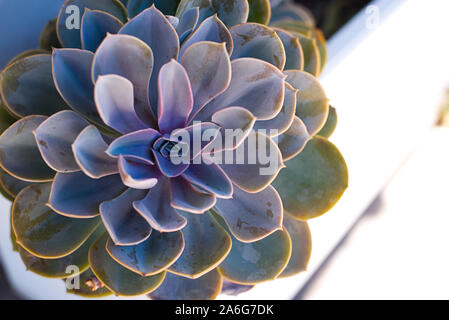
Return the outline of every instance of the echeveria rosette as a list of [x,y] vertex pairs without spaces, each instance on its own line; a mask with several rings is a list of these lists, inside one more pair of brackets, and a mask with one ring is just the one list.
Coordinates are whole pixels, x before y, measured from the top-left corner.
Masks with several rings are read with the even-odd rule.
[[[306,222],[299,221],[327,212],[343,192],[347,178],[343,158],[327,140],[313,137],[322,129],[328,115],[328,101],[316,79],[300,70],[281,73],[289,58],[281,40],[271,29],[257,24],[238,25],[229,30],[215,14],[207,18],[182,40],[172,21],[153,7],[142,12],[115,32],[118,22],[101,11],[85,11],[94,26],[105,25],[103,32],[81,30],[86,39],[94,39],[92,50],[76,49],[55,50],[50,58],[50,82],[38,72],[29,72],[24,66],[35,65],[48,73],[48,60],[40,55],[23,57],[5,70],[1,78],[22,79],[20,95],[12,90],[4,97],[9,109],[26,111],[17,115],[21,118],[0,137],[1,165],[5,172],[0,177],[13,201],[13,229],[21,248],[22,258],[31,271],[47,276],[63,278],[64,267],[75,262],[81,266],[82,280],[97,276],[106,286],[92,293],[84,286],[78,294],[95,297],[114,292],[120,295],[136,295],[151,292],[151,298],[213,298],[221,291],[224,276],[227,293],[259,283],[305,270],[310,252],[310,236]],[[247,138],[235,143],[245,145],[249,138],[259,135],[251,129],[276,129],[279,136],[265,137],[270,145],[273,137],[279,140],[280,162],[286,161],[287,168],[269,177],[259,175],[260,166],[204,165],[172,166],[163,155],[165,148],[171,147],[168,135],[176,130],[193,128],[195,119],[212,129],[243,128]],[[300,175],[321,170],[325,173],[317,179],[310,173],[301,186],[301,199],[282,187],[292,179],[282,174],[286,169]],[[35,92],[42,87],[51,99],[60,99],[62,108],[34,107],[26,92]],[[260,253],[259,261],[247,261],[245,253],[249,250]],[[311,197],[307,189],[329,199],[325,204],[319,196]],[[298,211],[298,201],[305,201],[307,210]],[[279,193],[269,185],[275,179]],[[295,219],[284,215],[284,206]],[[11,88],[7,80],[1,86]],[[257,49],[262,45],[267,49],[263,52]],[[335,178],[327,182],[325,175]]]

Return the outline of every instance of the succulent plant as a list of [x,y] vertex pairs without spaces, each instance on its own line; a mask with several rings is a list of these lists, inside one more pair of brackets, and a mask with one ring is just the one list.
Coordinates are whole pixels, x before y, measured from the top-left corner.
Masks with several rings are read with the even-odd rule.
[[[247,290],[258,283],[296,274],[306,269],[311,250],[310,232],[306,220],[323,214],[335,204],[347,187],[347,170],[343,157],[328,139],[337,122],[324,91],[313,74],[301,70],[304,63],[302,49],[294,35],[284,30],[263,25],[269,21],[270,6],[267,1],[174,0],[170,1],[66,0],[57,19],[45,26],[41,41],[43,49],[54,48],[51,54],[46,51],[29,51],[12,60],[1,74],[1,91],[0,184],[2,191],[13,203],[11,212],[13,236],[23,261],[29,270],[46,277],[66,279],[68,266],[77,265],[82,288],[68,292],[89,297],[99,297],[113,293],[123,296],[148,295],[154,299],[213,299],[221,292],[233,294]],[[83,12],[80,30],[66,28],[67,8],[74,5]],[[274,170],[261,173],[269,165],[262,156],[270,153],[276,164]],[[195,133],[209,138],[195,145]],[[228,134],[237,130],[240,134],[230,140]],[[175,163],[173,155],[182,155],[181,162]],[[233,161],[219,161],[226,156]]]

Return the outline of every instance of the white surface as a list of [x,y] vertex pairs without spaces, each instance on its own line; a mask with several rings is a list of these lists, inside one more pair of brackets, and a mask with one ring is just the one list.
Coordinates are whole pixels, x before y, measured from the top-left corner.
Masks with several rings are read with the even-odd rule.
[[[380,25],[374,29],[366,28],[369,17],[364,11],[329,42],[330,63],[321,79],[332,104],[337,108],[339,116],[339,126],[331,140],[339,147],[347,161],[350,174],[349,188],[337,206],[326,215],[310,222],[313,238],[313,250],[308,272],[289,278],[259,285],[253,290],[237,297],[241,299],[288,299],[294,296],[304,282],[321,263],[346,231],[375,197],[395,171],[427,133],[433,124],[446,82],[449,78],[449,41],[444,41],[445,33],[449,28],[449,20],[446,16],[449,11],[449,2],[445,0],[433,0],[423,4],[422,0],[393,1],[386,0],[373,2],[379,7]],[[56,281],[46,280],[25,271],[17,255],[11,253],[8,239],[9,227],[8,216],[6,212],[0,218],[1,237],[0,241],[2,258],[14,284],[22,292],[26,292],[30,298],[74,298],[69,295],[62,295],[64,285]],[[1,211],[7,211],[5,200],[0,200]],[[59,288],[52,287],[54,283],[60,284]]]
[[449,242],[449,205],[448,201],[449,179],[449,148],[443,146],[449,145],[449,128],[438,128],[431,132],[417,151],[394,178],[382,194],[378,212],[364,218],[323,272],[305,297],[307,299],[449,299],[449,257],[447,253],[447,246]]

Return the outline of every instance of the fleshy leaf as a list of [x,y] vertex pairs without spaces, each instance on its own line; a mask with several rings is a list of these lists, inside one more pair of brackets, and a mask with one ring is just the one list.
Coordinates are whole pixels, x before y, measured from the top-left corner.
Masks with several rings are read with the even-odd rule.
[[[33,272],[41,276],[49,278],[57,278],[62,279],[75,276],[87,270],[89,266],[88,259],[88,252],[90,247],[106,230],[100,225],[92,234],[81,246],[81,247],[74,252],[64,257],[56,259],[51,259],[39,258],[31,254],[22,248],[19,249],[19,251],[21,258],[28,270]],[[76,266],[80,270],[78,274],[71,272],[70,266]]]
[[50,209],[46,204],[49,196],[51,184],[49,183],[30,186],[22,190],[16,198],[12,208],[12,225],[18,243],[29,252],[35,256],[42,258],[50,258],[54,259],[63,257],[72,253],[80,247],[88,238],[101,222],[99,218],[87,219],[74,219],[62,216]]
[[109,156],[106,152],[108,147],[101,134],[95,126],[92,125],[85,128],[77,137],[72,145],[72,149],[76,162],[84,173],[88,176],[95,179],[118,173],[117,160]]
[[210,42],[199,42],[189,47],[182,56],[181,62],[185,69],[189,77],[193,94],[193,99],[194,103],[192,111],[190,115],[189,120],[193,119],[196,114],[209,102],[228,88],[231,80],[231,62],[223,43],[219,44]]
[[81,26],[81,40],[82,48],[90,51],[95,52],[101,43],[108,33],[114,34],[118,32],[123,25],[121,21],[112,15],[103,11],[96,11],[87,9],[84,14],[82,19]]
[[[79,289],[74,288],[72,289],[67,289],[67,292],[79,296],[87,298],[100,298],[112,295],[112,293],[107,287],[103,287],[93,291],[90,287],[86,285],[86,282],[92,279],[92,278],[96,278],[91,269],[89,267],[87,270],[80,274],[78,279],[76,280],[80,285]],[[76,281],[73,277],[66,280],[70,283]],[[74,276],[77,277],[79,276]]]
[[184,239],[181,231],[166,233],[160,233],[156,231],[153,231],[148,239],[138,245],[132,246],[117,246],[110,239],[107,243],[106,248],[112,258],[126,268],[144,277],[146,277],[160,273],[169,267],[181,254],[184,248]]
[[143,277],[123,267],[113,259],[110,256],[106,249],[106,245],[108,238],[107,234],[105,234],[92,245],[89,251],[89,262],[92,270],[98,279],[110,290],[119,296],[135,296],[147,294],[156,289],[162,282],[165,276],[165,272],[162,272],[156,275],[148,277]]
[[296,22],[298,21],[310,26],[315,25],[315,21],[313,16],[311,12],[305,7],[297,3],[290,3],[289,1],[277,0],[271,0],[272,3],[276,1],[275,5],[272,5],[273,11],[271,22],[281,20],[292,21]]
[[186,11],[186,13],[180,18],[178,23],[176,27],[175,27],[179,37],[181,43],[189,33],[193,31],[196,26],[198,22],[199,16],[199,9],[198,7],[194,7]]
[[131,188],[138,189],[146,190],[152,188],[156,185],[161,174],[156,166],[139,160],[134,158],[127,158],[120,155],[118,162],[119,170],[120,174],[123,184]]
[[99,77],[95,87],[95,99],[99,113],[104,122],[116,130],[124,134],[147,128],[147,127],[139,118],[134,108],[133,86],[131,82],[125,78],[117,75],[107,75]]
[[307,222],[302,221],[294,219],[287,214],[284,217],[284,225],[288,232],[292,241],[292,254],[288,264],[280,276],[281,277],[287,277],[292,276],[299,273],[307,270],[307,266],[311,255],[312,245],[312,240],[310,230]]
[[[221,135],[222,139],[222,144],[223,149],[231,150],[237,148],[248,136],[253,128],[256,121],[255,117],[247,109],[240,107],[227,107],[229,108],[222,109],[213,114],[211,120],[219,125],[222,129]],[[227,141],[228,145],[225,145]]]
[[329,112],[329,101],[323,88],[316,78],[305,72],[294,70],[285,72],[288,76],[286,81],[291,84],[294,88],[300,90],[297,94],[296,115],[303,121],[307,128],[309,134],[312,136],[321,130],[325,123]]
[[214,206],[216,202],[216,197],[212,194],[200,191],[191,185],[188,181],[181,177],[178,177],[170,179],[171,187],[171,206],[177,209],[189,212],[190,213],[202,213],[208,210]]
[[42,157],[49,167],[58,172],[72,172],[79,171],[80,169],[74,157],[71,146],[81,131],[90,124],[73,111],[66,110],[55,114],[47,119],[35,130],[33,132]]
[[282,71],[286,62],[286,57],[284,48],[281,40],[278,36],[275,31],[264,25],[253,23],[246,23],[235,26],[230,29],[234,44],[234,49],[231,58],[233,60],[246,57],[260,59],[272,64]]
[[224,278],[236,283],[249,285],[276,279],[285,268],[290,258],[292,250],[292,245],[288,234],[285,229],[277,231],[264,239],[251,243],[244,243],[232,238],[232,248],[226,259],[219,265],[218,270]]
[[324,127],[316,134],[325,138],[329,138],[333,133],[335,130],[337,125],[338,119],[337,113],[335,108],[331,106],[329,106],[329,112],[328,117],[324,126]]
[[50,196],[49,205],[52,209],[61,214],[69,217],[82,218],[94,217],[99,215],[99,207],[102,202],[109,200],[117,196],[127,188],[122,183],[119,175],[112,175],[104,177],[100,179],[92,179],[84,174],[82,171],[72,173],[58,173],[54,179]]
[[118,157],[121,155],[128,157],[132,157],[146,162],[153,163],[152,159],[153,157],[150,150],[156,140],[160,137],[160,133],[153,129],[143,129],[145,130],[136,131],[118,138],[112,142],[107,150],[108,154],[113,157]]
[[[204,150],[207,149],[208,145],[213,144],[215,140],[219,135],[222,128],[216,124],[209,122],[194,122],[193,125],[177,130],[173,131],[170,136],[171,139],[175,139],[181,143],[187,144],[189,148],[189,154],[180,154],[182,155],[175,154],[175,158],[179,158],[179,160],[186,160],[187,163],[191,163],[188,160],[195,158]],[[201,141],[194,140],[200,137]],[[189,155],[191,159],[187,159]]]
[[321,68],[321,59],[318,46],[317,45],[316,40],[302,35],[300,34],[296,34],[299,40],[303,51],[304,57],[304,71],[305,71],[315,76],[319,75]]
[[232,77],[230,85],[227,90],[204,107],[194,119],[206,121],[209,120],[213,113],[221,109],[232,106],[238,106],[246,108],[259,120],[266,120],[274,118],[280,111],[282,107],[284,99],[284,80],[285,76],[276,68],[270,64],[264,61],[252,58],[243,58],[232,61]]
[[[124,80],[116,80],[113,82],[109,83],[117,93],[113,99],[117,99],[121,95],[125,95],[126,99],[125,106],[130,109],[134,109],[141,119],[153,127],[155,124],[154,118],[149,109],[149,92],[148,90],[152,73],[156,71],[154,68],[154,60],[152,48],[148,47],[146,43],[135,37],[123,34],[115,35],[109,34],[99,47],[95,55],[93,66],[93,78],[97,83],[95,89],[97,90],[98,84],[97,77],[107,75],[111,79],[119,79],[126,78],[132,85],[129,91],[129,84],[124,84]],[[97,100],[97,104],[100,114],[105,111],[99,105]],[[132,93],[133,100],[128,103],[130,93]],[[111,95],[115,92],[107,92]],[[119,87],[123,87],[122,91]]]
[[151,226],[154,229],[160,232],[174,232],[183,229],[188,221],[174,209],[170,204],[170,187],[168,179],[161,178],[158,182],[155,187],[150,190],[145,198],[133,203],[134,207]]
[[348,172],[345,161],[336,147],[326,139],[317,136],[308,142],[304,150],[297,156],[287,162],[287,168],[281,171],[273,185],[279,193],[283,202],[285,211],[298,219],[305,220],[317,217],[331,209],[342,195],[347,187],[348,181]]
[[122,23],[127,21],[127,10],[119,0],[66,0],[59,13],[57,20],[57,35],[63,47],[72,48],[81,48],[81,37],[80,33],[81,23],[81,17],[84,13],[86,8],[93,10],[103,11],[112,15],[119,19]]
[[299,39],[292,34],[284,30],[277,28],[272,28],[276,33],[282,42],[285,50],[286,62],[284,68],[286,70],[303,70],[304,66],[304,55]]
[[310,138],[310,137],[304,124],[299,117],[295,116],[295,118],[290,128],[285,132],[278,137],[278,146],[282,154],[283,160],[287,161],[293,158],[297,155],[303,150]]
[[249,6],[249,11],[248,22],[253,22],[262,24],[266,25],[269,23],[271,16],[271,10],[270,1],[268,0],[248,0]]
[[226,26],[231,27],[236,25],[244,23],[247,21],[249,13],[249,5],[247,0],[235,0],[229,1],[215,0],[211,0],[212,5],[214,9],[217,13],[220,20],[224,22]]
[[244,142],[237,149],[229,151],[223,151],[220,156],[225,159],[221,167],[235,185],[247,192],[254,193],[258,192],[264,189],[275,179],[279,172],[284,166],[281,153],[275,142],[270,138],[262,133],[253,131]]
[[228,53],[231,54],[233,50],[233,42],[232,37],[229,31],[226,27],[224,23],[215,15],[210,17],[203,21],[193,33],[186,39],[181,48],[179,56],[182,58],[185,52],[188,48],[196,43],[204,41],[220,43],[226,43],[226,48]]
[[128,189],[119,196],[109,201],[103,202],[100,206],[101,217],[106,228],[110,236],[116,245],[125,246],[135,245],[144,241],[150,236],[152,230],[148,223],[136,212],[132,205],[133,201],[139,200],[145,197],[146,192],[142,190]]
[[153,149],[152,152],[154,156],[156,164],[159,169],[163,174],[165,176],[171,178],[176,177],[180,175],[189,167],[189,163],[186,163],[183,159],[179,159],[181,163],[177,164],[173,163],[172,159],[164,157],[159,151]]
[[7,172],[0,168],[0,186],[8,195],[13,200],[22,189],[33,184],[32,182],[28,182],[18,179],[7,173]]
[[228,254],[231,248],[231,238],[223,228],[217,223],[209,212],[199,215],[185,214],[189,221],[183,231],[185,241],[185,247],[183,252],[176,262],[169,268],[169,271],[178,275],[194,279],[201,277],[218,266]]
[[189,10],[192,8],[197,7],[199,8],[199,21],[203,21],[207,18],[211,16],[215,13],[215,11],[210,0],[181,0],[179,4],[176,12],[176,16],[180,18]]
[[199,164],[192,163],[189,167],[183,174],[182,176],[187,180],[194,185],[199,187],[210,193],[214,194],[218,197],[223,198],[229,198],[232,196],[233,190],[232,182],[222,169],[214,163],[209,164],[205,163]]
[[55,172],[49,168],[42,158],[37,145],[33,132],[42,122],[47,118],[43,116],[28,116],[16,122],[3,133],[0,137],[0,164],[3,169],[13,176],[23,180],[33,182],[50,181],[54,176]]
[[283,106],[281,110],[275,118],[268,120],[261,121],[257,121],[254,126],[254,130],[266,130],[268,136],[275,136],[279,135],[283,133],[289,129],[294,119],[295,115],[297,99],[297,95],[298,91],[289,84],[285,82],[285,90],[284,101]]
[[176,275],[168,272],[163,282],[156,290],[149,294],[149,297],[154,300],[212,300],[216,298],[220,292],[222,287],[222,277],[216,270],[212,270],[199,278],[195,279],[191,279]]
[[60,48],[61,44],[57,36],[56,27],[56,19],[53,19],[48,22],[45,26],[40,35],[39,43],[39,47],[47,51],[51,51],[53,47],[54,48]]
[[175,129],[185,127],[189,116],[193,106],[193,96],[189,78],[183,66],[174,60],[172,60],[163,66],[160,70],[158,82],[159,101],[158,102],[158,124],[161,133],[168,133]]
[[269,186],[258,193],[248,193],[234,186],[233,198],[229,200],[225,199],[218,199],[213,210],[222,216],[233,235],[241,242],[255,242],[268,236],[277,230],[282,229],[283,209],[282,202],[274,187]]
[[153,70],[150,81],[149,90],[150,94],[149,97],[153,115],[157,115],[158,98],[158,77],[161,67],[172,59],[176,59],[179,51],[179,40],[176,31],[162,13],[154,7],[145,10],[129,22],[120,30],[120,34],[127,34],[138,38],[145,42],[153,51],[154,61]]
[[5,104],[4,104],[2,99],[0,95],[0,134],[4,132],[7,129],[15,122],[17,121],[17,118],[13,117],[11,113],[6,109]]
[[52,60],[53,74],[56,87],[60,94],[65,100],[71,108],[94,122],[104,126],[96,107],[94,99],[94,85],[91,80],[91,72],[94,55],[90,51],[75,49],[57,49],[53,51]]
[[30,115],[51,115],[61,110],[68,108],[56,89],[53,81],[51,61],[51,55],[47,54],[40,54],[26,57],[9,65],[2,71],[0,84],[1,94],[8,110],[14,115],[18,117],[22,117]]

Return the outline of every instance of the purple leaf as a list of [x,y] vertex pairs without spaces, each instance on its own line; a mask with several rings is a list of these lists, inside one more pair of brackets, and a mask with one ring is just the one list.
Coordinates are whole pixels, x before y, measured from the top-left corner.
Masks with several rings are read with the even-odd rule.
[[71,146],[81,131],[90,124],[82,118],[77,113],[67,110],[55,114],[43,122],[34,132],[34,133],[39,150],[45,162],[54,170],[60,172],[72,172],[79,171],[80,169],[74,157]]
[[154,187],[157,183],[160,176],[160,172],[155,165],[153,165],[131,158],[126,158],[120,155],[118,163],[119,167],[120,175],[124,184],[130,188],[147,190]]
[[128,157],[133,157],[151,164],[154,164],[151,149],[155,141],[160,137],[160,133],[153,129],[145,129],[127,134],[118,138],[112,142],[106,152],[113,157],[118,157],[121,155]]
[[181,128],[185,127],[188,118],[192,110],[193,104],[193,99],[191,86],[189,78],[183,66],[174,60],[172,60],[160,69],[158,84],[159,101],[158,106],[158,120],[159,128],[162,133],[168,133],[175,129]]
[[96,107],[94,99],[94,85],[91,79],[91,72],[94,55],[90,51],[75,49],[54,49],[52,58],[53,75],[56,87],[59,93],[70,106],[74,110],[80,113],[87,118],[99,124],[103,124]]
[[274,118],[279,112],[282,107],[284,99],[284,80],[285,76],[276,68],[267,62],[257,59],[251,58],[243,58],[232,61],[232,77],[230,85],[227,90],[204,107],[194,119],[208,121],[214,112],[230,106],[239,106],[247,109],[259,120],[266,120]]
[[126,35],[113,35],[109,34],[99,47],[95,55],[92,72],[94,81],[97,81],[99,76],[113,74],[123,77],[131,81],[134,95],[134,107],[138,115],[151,127],[155,127],[155,119],[149,108],[149,93],[148,91],[150,78],[153,70],[153,52],[145,43],[137,38]]
[[141,190],[128,189],[119,196],[109,201],[103,202],[100,206],[101,217],[106,228],[111,238],[116,245],[125,246],[135,245],[147,239],[152,232],[152,230],[148,223],[136,212],[132,205],[133,201],[139,200],[145,197],[145,191]]
[[108,33],[115,34],[118,32],[123,25],[121,21],[112,15],[106,12],[86,9],[83,16],[81,23],[81,40],[82,48],[90,51],[95,52]]
[[214,206],[216,202],[216,197],[212,194],[200,191],[194,187],[186,180],[182,177],[178,177],[176,178],[170,179],[171,187],[171,204],[174,208],[192,213],[202,213],[208,210]]
[[206,41],[221,43],[225,42],[228,53],[231,54],[233,47],[233,41],[230,33],[223,22],[215,15],[204,20],[198,27],[184,42],[181,48],[179,55],[181,57],[183,57],[184,52],[191,46],[197,42]]
[[200,42],[191,46],[187,49],[182,57],[181,62],[189,76],[192,88],[194,103],[192,112],[189,118],[189,121],[208,103],[228,88],[231,80],[231,61],[223,43],[219,44],[210,42]]
[[76,162],[84,173],[90,177],[96,179],[106,176],[118,173],[118,169],[117,160],[109,156],[106,152],[108,147],[101,134],[95,126],[92,125],[85,128],[78,136],[72,145],[72,149]]
[[101,117],[106,124],[118,131],[124,134],[138,130],[148,128],[139,118],[136,113],[134,108],[133,87],[132,83],[127,79],[117,75],[107,75],[99,77],[99,78],[95,86],[95,99],[97,107]]
[[141,214],[144,219],[148,221],[152,228],[161,232],[173,232],[183,229],[187,223],[187,220],[174,209],[170,204],[170,185],[168,179],[161,178],[155,187],[150,190],[145,198],[133,203],[134,208]]
[[133,36],[139,38],[149,46],[153,50],[154,60],[153,71],[150,82],[149,91],[150,104],[154,115],[157,115],[158,97],[158,77],[161,67],[172,59],[176,59],[179,51],[179,40],[176,31],[164,15],[153,6],[145,10],[131,20],[121,29],[119,33]]
[[48,206],[57,212],[68,217],[81,218],[90,218],[99,215],[99,207],[102,202],[110,200],[122,193],[126,188],[122,183],[119,175],[112,175],[99,179],[91,179],[81,171],[73,173],[57,173],[53,183]]

